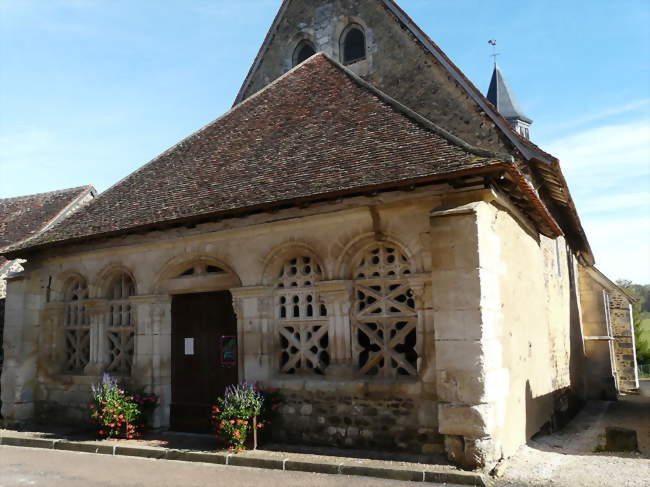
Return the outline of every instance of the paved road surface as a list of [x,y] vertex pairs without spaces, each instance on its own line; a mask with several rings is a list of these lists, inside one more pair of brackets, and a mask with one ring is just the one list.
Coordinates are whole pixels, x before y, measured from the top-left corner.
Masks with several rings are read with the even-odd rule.
[[276,487],[349,487],[413,487],[417,485],[434,485],[359,477],[291,472],[173,461],[157,460],[5,446],[0,446],[0,487],[44,486],[49,487],[192,487],[246,487],[253,486]]

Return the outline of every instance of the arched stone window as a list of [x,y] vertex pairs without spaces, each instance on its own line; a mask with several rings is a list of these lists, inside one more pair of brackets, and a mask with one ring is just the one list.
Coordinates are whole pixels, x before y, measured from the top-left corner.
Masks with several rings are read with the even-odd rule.
[[362,251],[354,260],[353,273],[355,295],[353,313],[353,350],[359,373],[363,375],[391,378],[417,375],[417,317],[414,294],[409,285],[408,276],[412,274],[412,266],[406,254],[393,244],[387,243],[376,243]]
[[90,327],[89,320],[84,301],[88,298],[88,289],[85,280],[80,277],[73,277],[68,282],[65,288],[64,298],[65,300],[64,323],[65,339],[65,358],[64,371],[70,373],[75,373],[79,374],[83,373],[84,369],[88,364],[90,359]]
[[343,64],[350,64],[362,60],[366,58],[366,38],[364,32],[360,25],[353,24],[344,31],[342,37],[342,42]]
[[106,319],[106,342],[108,354],[108,360],[107,371],[130,375],[133,362],[135,329],[135,317],[130,300],[135,292],[135,286],[130,276],[124,272],[119,272],[111,277],[107,287],[108,313]]
[[312,257],[301,255],[287,259],[280,270],[275,286],[274,294],[276,318],[278,320],[281,350],[280,371],[287,374],[314,373],[322,375],[329,364],[327,309],[319,300],[315,285],[322,277],[321,267]]
[[311,57],[317,53],[314,46],[310,41],[306,40],[302,40],[297,46],[294,51],[293,60],[293,65],[294,67],[303,62]]

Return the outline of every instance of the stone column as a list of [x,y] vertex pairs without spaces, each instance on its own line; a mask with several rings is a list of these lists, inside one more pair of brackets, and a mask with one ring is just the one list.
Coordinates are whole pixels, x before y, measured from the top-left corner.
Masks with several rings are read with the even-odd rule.
[[169,408],[171,401],[171,297],[167,295],[150,295],[148,296],[134,296],[130,298],[136,318],[135,329],[134,357],[132,373],[132,380],[135,385],[158,395],[159,399],[159,406],[154,413],[153,422],[153,428],[167,428],[169,424]]
[[107,300],[103,299],[90,299],[83,302],[88,317],[90,328],[90,359],[88,364],[84,370],[84,375],[95,376],[99,376],[104,372],[109,363],[106,330],[107,315],[109,310]]
[[352,351],[350,312],[352,292],[352,281],[323,281],[317,283],[318,295],[326,306],[329,325],[328,336],[330,363],[326,371],[326,375],[336,380],[352,379],[354,375],[354,367]]
[[1,382],[2,415],[6,424],[15,424],[31,420],[34,415],[34,403],[37,378],[38,340],[40,331],[39,314],[44,300],[40,292],[40,282],[37,276],[22,275],[7,279],[7,292],[5,314],[4,339],[4,361]]
[[273,289],[269,287],[251,287],[239,288],[230,290],[233,297],[233,307],[237,317],[238,353],[239,381],[256,382],[268,380],[272,375],[276,365],[277,340],[273,317],[273,305],[272,301]]
[[435,340],[437,386],[439,405],[439,432],[445,436],[445,448],[450,460],[468,467],[481,467],[497,459],[499,454],[494,435],[496,429],[503,420],[503,402],[509,391],[509,371],[502,367],[500,298],[497,263],[498,242],[491,241],[489,225],[492,214],[489,204],[480,201],[464,205],[431,211],[432,260],[432,293]]

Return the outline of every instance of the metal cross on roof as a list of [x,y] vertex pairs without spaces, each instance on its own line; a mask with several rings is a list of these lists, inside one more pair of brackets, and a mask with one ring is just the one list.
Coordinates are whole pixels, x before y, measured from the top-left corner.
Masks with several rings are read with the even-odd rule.
[[488,40],[488,44],[492,46],[493,52],[490,56],[494,58],[494,63],[496,66],[496,59],[500,54],[501,53],[497,53],[496,50],[497,43],[496,39],[490,39],[492,40]]

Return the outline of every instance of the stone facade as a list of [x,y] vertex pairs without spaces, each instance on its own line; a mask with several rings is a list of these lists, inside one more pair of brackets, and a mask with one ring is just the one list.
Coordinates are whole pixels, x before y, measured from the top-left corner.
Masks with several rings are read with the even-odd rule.
[[[118,274],[128,275],[136,285],[128,300],[134,315],[134,343],[130,381],[161,396],[154,424],[165,429],[169,423],[171,298],[174,294],[226,289],[231,291],[238,320],[240,379],[279,389],[284,398],[274,435],[283,441],[428,453],[446,452],[459,463],[469,466],[486,465],[508,455],[552,417],[557,406],[552,397],[570,386],[566,329],[569,320],[570,276],[566,265],[572,258],[560,240],[561,273],[546,260],[555,243],[535,233],[524,215],[490,190],[458,190],[441,186],[353,199],[222,222],[74,246],[58,252],[44,252],[28,262],[24,274],[10,280],[5,337],[6,366],[11,372],[2,376],[3,416],[13,422],[56,413],[76,422],[84,417],[90,386],[108,366],[107,285]],[[282,319],[276,276],[284,264],[295,258],[307,258],[321,270],[313,291],[328,313],[305,324],[326,327],[329,338],[326,348],[329,358],[322,374],[307,369],[286,373],[282,330],[293,324]],[[380,328],[394,334],[391,318],[365,319],[361,302],[368,303],[362,291],[372,285],[404,286],[405,298],[386,297],[377,286],[377,296],[402,308],[400,347],[381,349],[394,363],[374,362],[364,352],[367,337]],[[88,361],[71,368],[62,335],[68,327],[66,310],[74,302],[83,304],[87,317],[81,328],[88,331]],[[380,255],[387,274],[366,283],[365,255]],[[225,273],[176,277],[189,266],[201,269],[216,266]],[[69,301],[70,282],[85,282],[83,293],[73,286],[81,301]],[[52,278],[50,290],[43,285]]]

